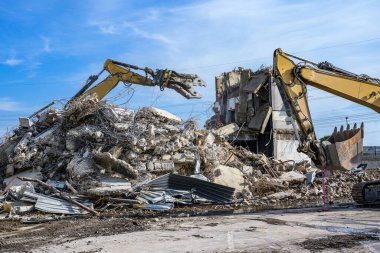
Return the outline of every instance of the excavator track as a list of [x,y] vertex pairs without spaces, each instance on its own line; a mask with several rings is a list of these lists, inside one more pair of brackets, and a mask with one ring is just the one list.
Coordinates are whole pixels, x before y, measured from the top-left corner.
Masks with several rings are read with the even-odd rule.
[[359,183],[354,185],[352,189],[352,197],[356,203],[357,202],[360,205],[364,205],[368,206],[375,205],[380,205],[380,180],[376,180],[378,181],[372,181]]

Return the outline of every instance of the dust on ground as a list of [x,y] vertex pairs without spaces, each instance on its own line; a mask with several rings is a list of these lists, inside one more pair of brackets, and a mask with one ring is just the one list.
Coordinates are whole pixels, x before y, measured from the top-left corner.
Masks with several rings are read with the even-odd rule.
[[327,249],[337,249],[352,248],[360,245],[362,241],[371,241],[380,240],[380,238],[372,235],[360,234],[354,234],[350,235],[335,235],[321,238],[313,239],[308,239],[299,244],[304,248],[309,250],[312,252],[318,252]]
[[287,222],[279,219],[271,218],[258,218],[253,220],[262,221],[272,225],[288,225]]
[[29,251],[34,248],[41,246],[48,242],[52,242],[59,244],[83,238],[91,237],[104,236],[136,231],[141,231],[147,229],[149,226],[146,221],[127,218],[106,218],[104,219],[92,218],[86,219],[73,219],[57,221],[34,225],[26,225],[22,224],[18,221],[6,221],[0,222],[0,231],[2,231],[0,243],[0,252],[9,251],[15,252],[22,251]]

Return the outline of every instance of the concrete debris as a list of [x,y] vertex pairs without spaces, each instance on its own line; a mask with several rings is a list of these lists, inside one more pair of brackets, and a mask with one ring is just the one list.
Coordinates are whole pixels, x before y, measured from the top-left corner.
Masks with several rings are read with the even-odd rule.
[[8,177],[3,180],[3,185],[8,186],[6,187],[20,186],[25,184],[26,183],[21,180],[17,178],[20,177],[25,177],[37,179],[42,179],[43,176],[41,172],[37,171],[30,170],[26,170],[26,171],[21,172],[11,177]]
[[214,172],[215,176],[214,182],[223,185],[231,187],[236,189],[236,191],[241,192],[243,189],[245,185],[245,181],[243,172],[236,168],[222,165],[218,165],[220,166],[216,167]]
[[298,184],[302,183],[306,180],[306,176],[296,171],[289,171],[291,172],[286,172],[280,176],[280,180],[281,180],[287,184],[290,185]]
[[23,184],[22,185],[18,185],[9,187],[8,193],[14,200],[18,200],[22,198],[23,197],[25,192],[35,192],[35,190],[34,185],[30,182],[23,182]]
[[310,184],[314,182],[316,175],[316,170],[309,172],[305,174],[306,180],[307,180],[307,184]]
[[[35,210],[58,214],[79,214],[92,213],[98,215],[98,209],[122,205],[131,208],[155,210],[169,210],[175,206],[209,202],[218,203],[233,203],[244,197],[246,203],[266,205],[290,200],[318,201],[322,199],[322,185],[321,172],[307,162],[283,161],[272,159],[263,154],[257,154],[239,145],[234,146],[225,139],[225,135],[232,135],[240,129],[234,122],[217,130],[198,130],[194,121],[184,122],[175,115],[157,108],[145,107],[135,112],[131,110],[118,107],[106,102],[100,102],[90,96],[80,101],[74,101],[62,109],[50,108],[42,112],[29,124],[21,126],[0,145],[0,175],[2,179],[0,205],[4,210],[4,203],[10,203],[7,210],[14,210],[12,214],[21,214],[29,208],[21,207],[17,209],[15,203],[23,202]],[[328,176],[327,187],[329,201],[336,201],[350,198],[353,183],[375,179],[377,171],[365,169],[362,173],[346,174],[342,172],[335,172]],[[97,204],[93,208],[90,202],[79,202],[78,196],[85,197]],[[20,181],[18,177],[29,178],[28,182]]]
[[131,190],[131,184],[127,179],[121,178],[110,177],[108,178],[100,178],[99,181],[98,186],[91,188],[87,190],[87,195],[94,197],[95,196],[121,196],[127,192]]
[[92,174],[95,173],[94,168],[94,161],[88,158],[83,158],[75,156],[70,162],[69,162],[66,168],[67,174],[67,176],[73,180],[79,180]]
[[138,175],[138,171],[125,161],[120,159],[118,159],[109,153],[107,152],[102,152],[94,151],[93,154],[93,158],[96,164],[100,165],[102,167],[107,171],[109,172],[113,171],[121,174],[129,178],[135,179]]
[[291,197],[294,194],[292,190],[286,190],[288,191],[274,193],[267,196],[268,199],[273,199],[280,200]]
[[235,123],[230,123],[232,124],[229,124],[225,126],[221,127],[216,130],[215,131],[216,134],[220,136],[227,136],[239,130],[239,126]]
[[180,118],[175,115],[174,115],[167,111],[160,109],[152,107],[143,107],[138,113],[136,116],[139,117],[141,114],[145,116],[142,117],[145,117],[150,114],[153,116],[157,117],[157,119],[162,121],[164,122],[168,122],[176,124],[181,124],[182,122],[181,118]]
[[56,181],[48,179],[48,180],[45,182],[49,185],[54,187],[58,189],[64,189],[65,187],[65,182],[61,181]]
[[28,204],[22,201],[10,202],[5,201],[3,205],[3,208],[5,212],[9,213],[10,216],[21,215],[30,212],[34,210],[34,205]]

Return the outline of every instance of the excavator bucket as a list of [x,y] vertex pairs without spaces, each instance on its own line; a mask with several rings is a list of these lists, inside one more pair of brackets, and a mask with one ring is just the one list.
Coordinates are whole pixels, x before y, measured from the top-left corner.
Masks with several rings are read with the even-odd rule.
[[363,148],[364,126],[363,122],[359,128],[357,128],[356,122],[354,126],[351,130],[349,124],[345,131],[342,125],[339,131],[335,127],[334,131],[330,137],[325,141],[321,143],[325,151],[327,159],[327,169],[334,170],[349,170],[356,167],[361,163],[363,154]]

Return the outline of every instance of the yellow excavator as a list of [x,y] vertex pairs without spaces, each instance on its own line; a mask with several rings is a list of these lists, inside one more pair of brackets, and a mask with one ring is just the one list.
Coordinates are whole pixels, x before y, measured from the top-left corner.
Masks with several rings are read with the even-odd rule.
[[[201,98],[201,94],[194,90],[193,87],[198,86],[206,86],[205,82],[196,75],[179,73],[172,70],[164,69],[158,69],[155,71],[147,67],[143,68],[133,65],[116,61],[115,60],[107,59],[104,64],[103,69],[96,75],[90,76],[83,87],[66,103],[65,107],[71,104],[72,101],[86,97],[90,95],[96,95],[97,100],[100,101],[109,93],[121,82],[128,86],[135,84],[152,87],[155,86],[159,86],[161,91],[162,91],[166,88],[172,89],[188,99],[197,99]],[[45,106],[28,117],[19,118],[20,126],[26,128],[32,127],[33,123],[31,119],[50,107],[56,103],[52,102]],[[97,81],[99,77],[106,70],[109,74],[104,80],[92,87],[91,86]],[[140,74],[135,71],[140,71],[145,74]]]
[[[108,59],[107,59],[104,64],[103,68],[99,74],[90,76],[86,83],[71,99],[71,101],[80,97],[84,97],[89,95],[96,94],[98,100],[102,100],[107,94],[117,86],[120,81],[127,85],[136,84],[146,86],[159,86],[162,92],[166,88],[172,89],[188,99],[197,98],[201,98],[201,95],[192,88],[195,86],[205,86],[205,82],[196,75],[178,73],[172,70],[162,69],[158,69],[155,71],[147,67],[141,68],[137,66]],[[105,79],[94,86],[95,87],[89,88],[98,80],[99,76],[106,70],[109,74]],[[131,70],[141,71],[145,74],[140,74]]]
[[[363,151],[363,139],[364,135],[363,122],[360,127],[355,124],[351,130],[349,124],[346,129],[340,128],[340,131],[336,128],[329,138],[321,143],[316,136],[308,104],[307,87],[309,85],[370,108],[379,113],[380,113],[380,80],[366,75],[357,75],[334,66],[330,63],[324,62],[317,64],[312,62],[284,52],[280,48],[274,51],[274,59],[273,66],[274,76],[285,106],[287,113],[292,119],[293,126],[299,143],[298,151],[307,154],[317,167],[332,170],[348,170],[354,168],[361,162]],[[378,181],[364,182],[355,185],[352,190],[352,197],[357,203],[369,205],[376,204],[380,204],[380,180]],[[297,64],[292,60],[299,60]]]

